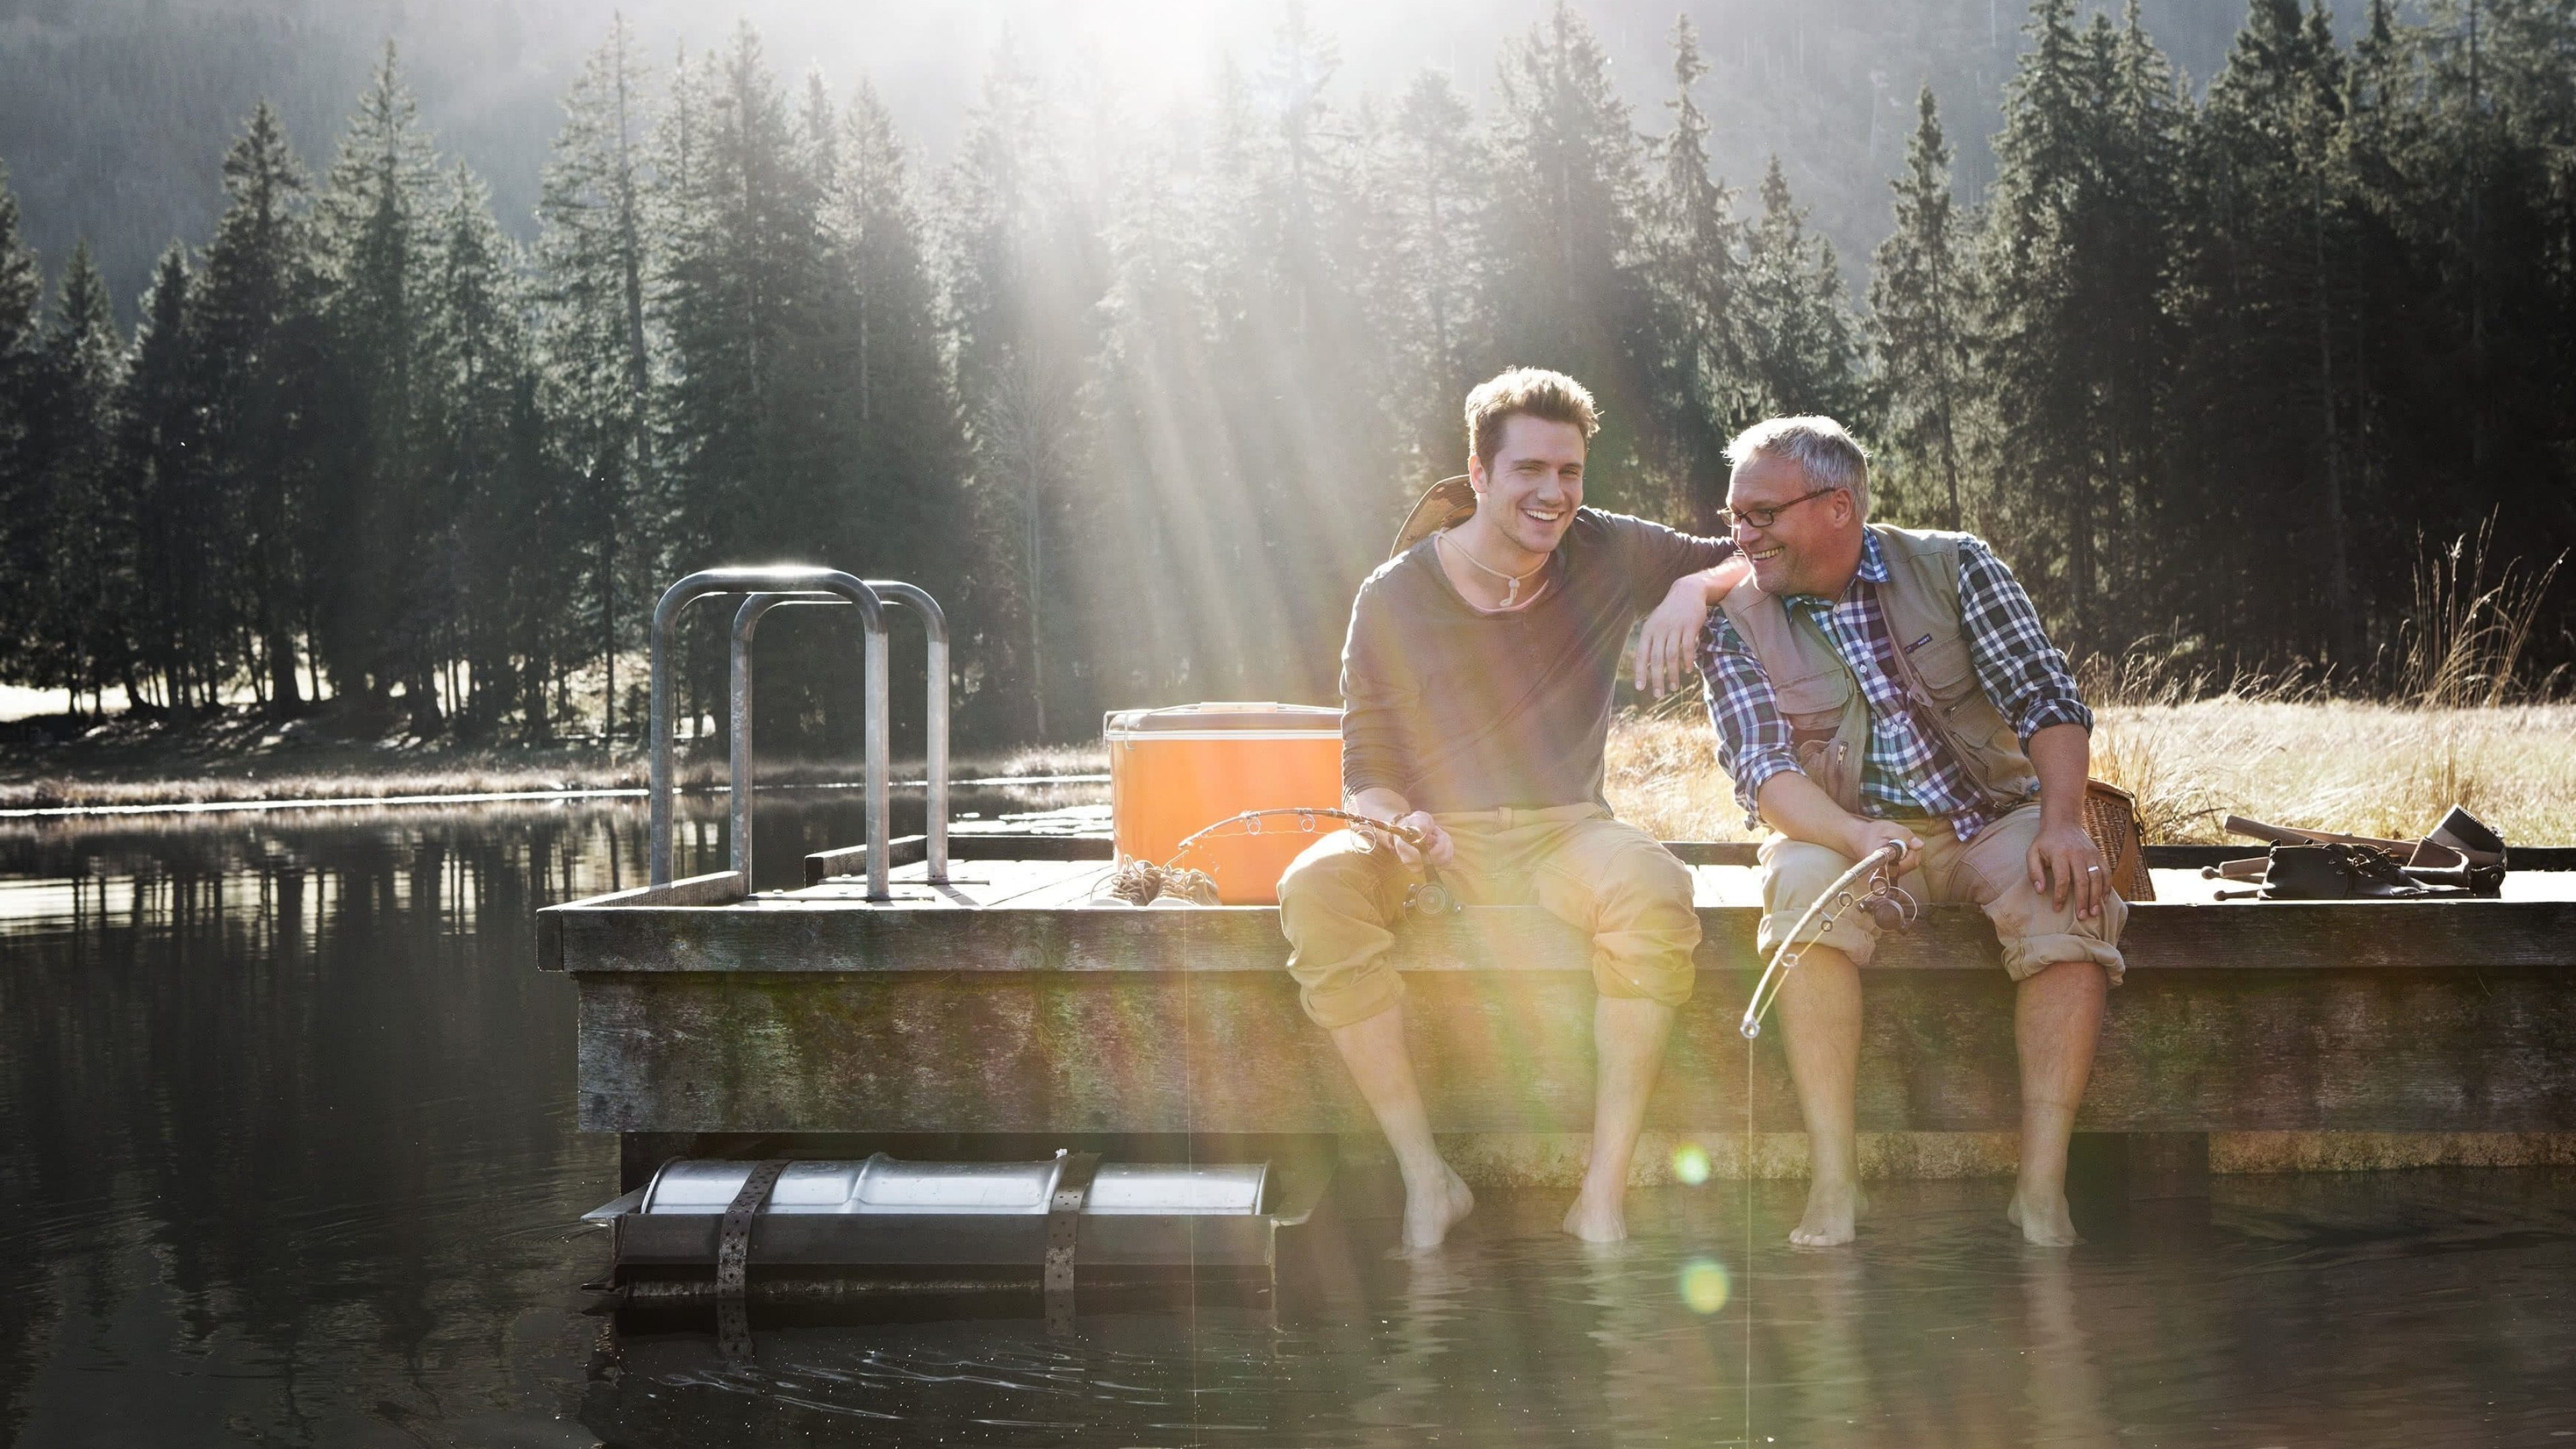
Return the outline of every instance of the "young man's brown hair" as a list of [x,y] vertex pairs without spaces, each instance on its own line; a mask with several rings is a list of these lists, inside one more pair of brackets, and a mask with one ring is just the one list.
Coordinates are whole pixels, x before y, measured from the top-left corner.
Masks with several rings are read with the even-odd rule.
[[1490,468],[1500,443],[1504,424],[1512,415],[1524,415],[1577,426],[1588,440],[1597,433],[1599,426],[1596,401],[1584,386],[1566,374],[1539,368],[1513,367],[1478,386],[1465,398],[1465,421],[1471,450],[1477,459]]

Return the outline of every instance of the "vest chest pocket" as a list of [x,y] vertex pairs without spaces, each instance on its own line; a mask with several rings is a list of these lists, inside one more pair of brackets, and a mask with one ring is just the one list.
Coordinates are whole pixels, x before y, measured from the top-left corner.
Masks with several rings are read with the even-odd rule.
[[1851,694],[1851,681],[1840,669],[1817,673],[1774,685],[1775,706],[1797,740],[1828,739],[1836,732]]
[[1953,704],[1962,695],[1979,689],[1967,643],[1963,637],[1934,638],[1906,657],[1934,697],[1945,704]]

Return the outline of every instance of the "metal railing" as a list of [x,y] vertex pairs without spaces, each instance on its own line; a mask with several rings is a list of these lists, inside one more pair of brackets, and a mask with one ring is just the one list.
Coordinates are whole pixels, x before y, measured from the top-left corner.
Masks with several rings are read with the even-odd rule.
[[673,878],[674,767],[672,654],[678,619],[692,601],[714,595],[806,592],[829,594],[858,608],[865,636],[864,655],[867,702],[866,758],[867,872],[871,896],[886,895],[888,755],[886,728],[886,633],[880,596],[864,582],[843,571],[803,566],[713,568],[688,575],[666,590],[655,608],[651,629],[650,778],[649,868],[651,884],[665,884]]
[[[729,660],[731,868],[742,874],[747,888],[753,871],[754,730],[754,643],[759,621],[772,608],[794,605],[835,605],[848,601],[830,592],[784,591],[749,594],[733,620]],[[949,761],[948,637],[943,610],[926,591],[902,581],[866,580],[881,602],[906,606],[921,617],[926,638],[926,853],[929,881],[940,885],[948,881]],[[866,731],[872,742],[888,730],[884,649],[871,647],[867,657]],[[887,836],[882,817],[872,812],[869,819],[871,845]],[[882,883],[872,870],[870,894],[883,897]]]

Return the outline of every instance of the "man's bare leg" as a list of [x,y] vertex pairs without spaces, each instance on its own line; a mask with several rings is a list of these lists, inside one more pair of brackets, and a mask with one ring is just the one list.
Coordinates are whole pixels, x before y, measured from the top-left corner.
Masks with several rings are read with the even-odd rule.
[[1855,1116],[1856,1080],[1861,1028],[1861,990],[1856,968],[1844,951],[1815,944],[1806,949],[1797,966],[1782,975],[1778,998],[1786,1051],[1810,1142],[1811,1187],[1803,1219],[1789,1236],[1794,1245],[1818,1247],[1849,1243],[1866,1202],[1858,1183]]
[[1588,1242],[1613,1242],[1625,1239],[1624,1199],[1635,1147],[1664,1055],[1676,1010],[1650,999],[1604,996],[1597,998],[1594,1028],[1597,1064],[1595,1125],[1585,1177],[1577,1198],[1563,1221],[1563,1230]]
[[2015,1028],[2021,1076],[2021,1138],[2019,1175],[2007,1216],[2032,1244],[2067,1247],[2079,1241],[2069,1214],[2064,1185],[2069,1140],[2075,1115],[2088,1080],[2107,991],[2106,975],[2091,960],[2056,962],[2018,983]]
[[1473,1194],[1437,1151],[1407,1048],[1401,1004],[1362,1020],[1330,1031],[1330,1035],[1386,1137],[1407,1188],[1401,1247],[1410,1252],[1440,1245],[1449,1229],[1473,1208]]

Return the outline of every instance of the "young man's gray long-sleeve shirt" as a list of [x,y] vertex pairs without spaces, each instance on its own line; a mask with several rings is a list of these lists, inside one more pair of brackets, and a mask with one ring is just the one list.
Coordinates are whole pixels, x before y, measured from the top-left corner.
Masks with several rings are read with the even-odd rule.
[[1581,508],[1545,568],[1546,591],[1524,609],[1488,614],[1467,604],[1443,572],[1435,539],[1426,539],[1376,570],[1358,591],[1342,661],[1344,792],[1380,787],[1397,791],[1416,809],[1439,813],[1512,807],[1533,808],[1602,801],[1604,746],[1620,658],[1632,624],[1664,598],[1677,578],[1718,564],[1735,550],[1730,540],[1693,537],[1641,519]]

